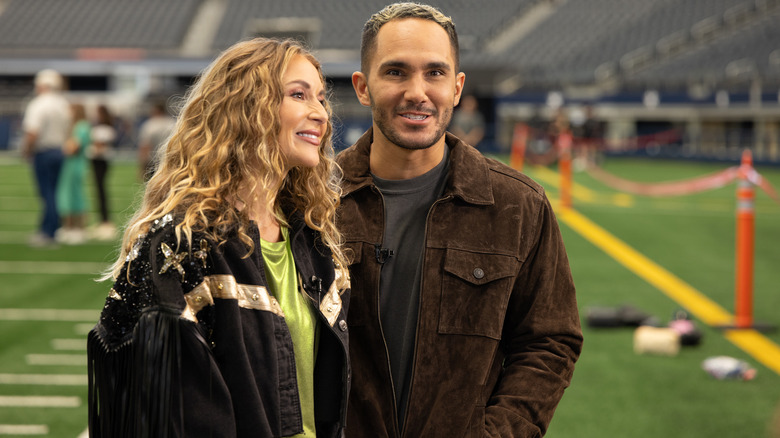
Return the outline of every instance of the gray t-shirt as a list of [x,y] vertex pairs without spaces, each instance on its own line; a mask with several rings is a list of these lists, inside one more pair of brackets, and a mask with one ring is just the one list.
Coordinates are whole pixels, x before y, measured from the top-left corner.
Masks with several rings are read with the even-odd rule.
[[444,158],[437,166],[423,175],[408,180],[385,180],[372,175],[375,183],[383,195],[385,208],[385,232],[380,257],[385,259],[380,278],[380,317],[388,350],[399,416],[399,426],[402,430],[407,403],[418,318],[422,263],[425,245],[425,231],[427,215],[434,202],[443,195],[449,167],[449,151],[446,147]]

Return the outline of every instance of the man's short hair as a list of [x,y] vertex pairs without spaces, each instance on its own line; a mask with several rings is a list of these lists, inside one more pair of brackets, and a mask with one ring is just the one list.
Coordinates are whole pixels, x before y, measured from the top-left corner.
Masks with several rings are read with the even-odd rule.
[[411,2],[390,4],[370,17],[363,27],[361,43],[361,69],[363,73],[368,74],[370,58],[375,48],[377,35],[381,27],[391,21],[408,18],[415,18],[429,20],[438,24],[446,31],[449,37],[455,63],[455,70],[459,71],[459,45],[457,32],[453,20],[434,7],[429,5]]

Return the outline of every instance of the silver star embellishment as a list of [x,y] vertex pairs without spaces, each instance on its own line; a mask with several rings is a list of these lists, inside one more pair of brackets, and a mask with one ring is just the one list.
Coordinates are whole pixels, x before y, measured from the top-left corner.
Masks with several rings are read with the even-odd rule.
[[193,253],[194,257],[201,260],[203,267],[206,268],[206,262],[208,254],[210,247],[205,239],[201,239],[200,243],[201,245],[201,249]]
[[165,262],[160,271],[159,274],[165,273],[169,268],[174,267],[183,277],[185,273],[181,263],[188,254],[184,252],[176,254],[164,241],[161,245],[161,249],[166,258]]

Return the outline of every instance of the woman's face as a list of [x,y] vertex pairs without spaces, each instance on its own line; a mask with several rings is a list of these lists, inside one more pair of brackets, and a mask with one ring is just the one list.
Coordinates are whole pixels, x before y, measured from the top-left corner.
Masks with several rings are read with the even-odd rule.
[[280,106],[280,116],[281,130],[279,138],[281,150],[286,160],[286,164],[288,169],[298,166],[309,167],[315,167],[319,162],[319,148],[323,141],[327,126],[328,116],[325,106],[325,90],[318,71],[310,61],[301,55],[297,55],[291,61],[282,79],[284,90],[284,97]]

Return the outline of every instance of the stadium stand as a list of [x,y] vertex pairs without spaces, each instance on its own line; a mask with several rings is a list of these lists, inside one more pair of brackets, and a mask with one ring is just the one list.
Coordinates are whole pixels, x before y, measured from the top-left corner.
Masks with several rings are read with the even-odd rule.
[[178,48],[199,4],[200,0],[51,0],[19,1],[9,1],[0,15],[0,48],[4,53],[14,52],[29,55],[44,55],[73,49],[97,47],[122,48],[139,48],[152,51],[165,49],[174,50]]
[[[489,123],[485,149],[506,147],[514,122],[536,116],[549,120],[557,109],[550,102],[572,107],[593,105],[596,117],[607,124],[607,135],[626,136],[645,131],[647,123],[681,127],[697,133],[699,124],[741,123],[767,152],[762,155],[780,162],[780,110],[778,103],[780,79],[780,0],[486,0],[429,0],[453,18],[460,33],[462,70],[468,74],[467,92],[478,96]],[[381,0],[0,0],[0,132],[13,132],[24,100],[30,96],[32,78],[39,69],[52,66],[62,71],[81,94],[116,96],[133,90],[141,101],[150,94],[178,95],[218,52],[239,40],[255,36],[290,36],[305,39],[318,55],[333,86],[336,107],[347,131],[357,132],[365,126],[368,114],[354,99],[349,77],[359,67],[360,28],[369,16],[389,2]],[[688,109],[658,115],[655,106],[687,104]],[[0,150],[9,148],[11,140],[0,137]]]
[[780,64],[776,58],[780,47],[780,10],[776,9],[738,30],[727,31],[681,55],[655,65],[637,74],[637,78],[640,82],[659,77],[671,82],[679,82],[696,80],[723,83],[729,80],[738,81],[745,78],[750,80],[757,76],[780,75]]

